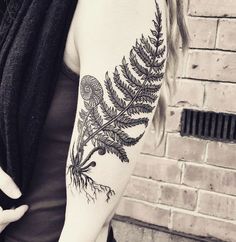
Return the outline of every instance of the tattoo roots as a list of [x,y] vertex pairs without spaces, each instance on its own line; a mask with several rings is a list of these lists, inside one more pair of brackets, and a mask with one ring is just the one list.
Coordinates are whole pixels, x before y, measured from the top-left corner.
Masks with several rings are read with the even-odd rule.
[[[133,116],[139,114],[151,113],[154,108],[161,86],[161,81],[164,75],[164,68],[165,60],[163,57],[166,49],[164,43],[162,29],[162,19],[158,4],[156,3],[156,13],[153,21],[155,29],[151,30],[151,36],[146,37],[142,36],[131,49],[128,63],[124,57],[120,66],[115,68],[113,75],[113,82],[107,71],[105,78],[105,90],[112,105],[110,106],[104,101],[104,91],[102,86],[98,80],[93,76],[87,75],[82,78],[80,88],[80,93],[84,103],[84,108],[80,112],[77,126],[79,135],[77,141],[73,144],[71,153],[70,154],[71,164],[68,169],[70,176],[71,182],[80,192],[84,192],[88,202],[96,200],[98,193],[105,193],[107,203],[116,192],[110,187],[96,182],[88,175],[92,168],[96,167],[96,161],[92,160],[95,153],[102,156],[108,153],[115,155],[123,162],[130,162],[124,147],[134,146],[142,137],[144,133],[142,133],[137,137],[130,137],[125,130],[125,129],[141,125],[147,126],[149,121],[147,117],[138,118]],[[85,156],[85,150],[88,143],[92,144],[94,148]],[[119,97],[117,90],[121,91],[123,98]]]

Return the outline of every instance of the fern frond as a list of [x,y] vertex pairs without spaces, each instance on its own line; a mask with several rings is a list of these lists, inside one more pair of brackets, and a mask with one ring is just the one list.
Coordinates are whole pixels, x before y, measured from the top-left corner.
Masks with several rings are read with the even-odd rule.
[[97,129],[101,127],[102,127],[103,123],[103,120],[101,115],[99,114],[98,109],[97,107],[96,107],[92,109],[90,113],[90,118],[89,122],[90,121],[92,125],[93,126]]
[[139,125],[143,125],[141,124],[145,125],[146,128],[148,124],[148,118],[130,118],[130,117],[126,115],[121,115],[123,116],[119,116],[114,122],[114,124],[120,128],[128,128],[133,127]]
[[115,68],[115,72],[113,74],[114,84],[115,82],[116,88],[117,86],[119,90],[124,94],[125,98],[126,101],[130,101],[134,98],[135,94],[135,90],[134,92],[133,89],[127,85],[124,81],[121,80],[120,75],[117,69],[118,68]]
[[147,76],[148,74],[148,69],[142,66],[138,61],[135,54],[134,54],[132,50],[131,49],[130,56],[130,61],[132,68],[136,73],[139,77]]
[[160,81],[163,79],[164,75],[164,73],[162,73],[156,72],[158,73],[153,74],[155,73],[150,74],[146,79],[149,83]]
[[79,113],[80,118],[83,120],[86,118],[87,114],[87,112],[86,112],[82,109]]
[[108,106],[103,100],[100,105],[101,108],[104,115],[104,118],[108,121],[112,119],[117,116],[117,110],[113,108]]
[[142,91],[150,93],[155,93],[159,91],[161,87],[161,84],[156,85],[152,84],[154,85],[145,85],[142,89]]
[[111,154],[114,154],[119,157],[122,162],[129,162],[129,160],[127,156],[126,152],[123,147],[122,144],[120,144],[116,142],[109,139],[109,137],[108,137],[103,134],[100,134],[96,136],[96,141],[98,146],[103,147],[106,151],[107,152]]
[[153,112],[151,111],[155,108],[148,104],[138,103],[137,103],[138,104],[134,104],[130,106],[127,112],[130,115],[144,113],[148,113]]
[[120,129],[113,126],[108,126],[103,130],[106,135],[110,137],[115,141],[121,143],[123,145],[128,146],[132,146],[136,144],[141,138],[143,135],[143,133],[137,137],[135,138],[130,137],[129,135]]
[[[158,49],[157,54],[156,52],[157,58],[162,58],[164,56],[166,49],[165,45],[164,47]],[[158,45],[161,46],[161,44]]]
[[117,93],[114,89],[112,85],[111,79],[110,78],[107,72],[106,75],[105,80],[105,84],[108,94],[109,98],[114,106],[117,110],[122,111],[126,106],[126,104],[124,100],[118,97]]
[[85,127],[84,130],[84,136],[86,137],[90,137],[93,133],[94,131],[91,125],[90,126],[90,122],[87,122]]
[[147,67],[150,67],[153,61],[153,57],[148,55],[145,51],[142,45],[137,42],[139,41],[136,41],[136,45],[134,46],[133,47],[134,50],[139,57]]
[[153,67],[158,68],[156,69],[160,71],[164,68],[165,60],[160,60],[162,61],[156,60],[153,65]]
[[157,38],[159,38],[159,36],[156,30],[151,30],[152,35]]
[[149,36],[149,38],[148,36],[149,40],[153,46],[157,47],[158,45],[158,41],[156,39]]
[[154,52],[156,52],[147,39],[142,35],[141,42],[143,45],[143,46],[147,53],[148,53],[153,57],[155,57],[156,53]]
[[151,103],[151,104],[155,102],[157,98],[157,95],[155,93],[151,93],[143,91],[137,96],[137,99],[136,97],[135,102],[144,102]]
[[122,64],[123,65],[120,65],[122,72],[123,75],[126,79],[129,84],[136,89],[138,89],[142,87],[142,85],[141,81],[136,78],[131,72],[129,68],[129,66],[127,62],[126,61],[125,57],[123,57]]

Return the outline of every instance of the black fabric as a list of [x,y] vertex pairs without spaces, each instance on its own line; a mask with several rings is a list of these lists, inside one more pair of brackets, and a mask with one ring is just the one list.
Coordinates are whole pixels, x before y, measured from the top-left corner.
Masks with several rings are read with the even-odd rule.
[[64,223],[66,204],[66,185],[65,176],[66,162],[76,113],[78,93],[79,77],[71,74],[63,63],[61,69],[56,88],[39,141],[38,151],[36,157],[33,173],[29,188],[21,200],[22,203],[29,205],[29,209],[20,220],[10,224],[5,230],[5,238],[4,242],[57,242],[60,236]]
[[[31,0],[19,0],[17,1],[10,1],[9,5],[1,24],[0,35],[0,123],[0,143],[1,147],[0,152],[0,165],[14,180],[23,192],[27,189],[33,165],[39,138],[55,88],[60,66],[62,62],[67,35],[77,2],[77,0],[49,0],[45,1]],[[6,204],[6,200],[1,193],[0,204],[6,207],[13,205],[8,201]]]
[[[73,14],[78,0],[49,0],[45,1],[41,0],[8,0],[7,11],[3,14],[6,7],[5,3],[0,0],[0,94],[0,165],[14,180],[23,192],[23,196],[18,200],[10,200],[2,193],[0,193],[0,206],[7,208],[19,205],[26,195],[29,188],[31,177],[39,147],[40,135],[43,129],[55,91],[61,66],[63,62],[63,57],[66,40]],[[116,242],[113,235],[113,228],[110,226],[107,242]],[[0,242],[4,242],[4,232],[0,236]]]
[[[23,0],[13,1],[11,0],[8,5],[7,10],[1,22],[0,31],[0,165],[14,180],[24,194],[28,187],[31,176],[39,141],[39,137],[54,93],[59,72],[63,57],[66,40],[70,25],[77,2],[77,0],[49,0],[45,1],[31,0]],[[18,205],[18,200],[8,200],[2,192],[0,195],[0,205],[5,208],[9,208],[13,205]]]

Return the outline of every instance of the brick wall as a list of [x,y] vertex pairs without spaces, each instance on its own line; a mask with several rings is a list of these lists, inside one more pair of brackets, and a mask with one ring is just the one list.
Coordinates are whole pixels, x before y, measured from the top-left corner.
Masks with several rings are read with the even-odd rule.
[[156,150],[154,146],[154,133],[150,131],[148,139],[145,143],[141,157],[138,162],[124,195],[118,208],[116,214],[120,216],[127,216],[148,223],[166,227],[171,230],[199,236],[213,237],[225,241],[236,242],[236,144],[224,143],[198,139],[191,137],[181,137],[179,133],[180,129],[180,118],[183,107],[205,110],[229,112],[236,113],[236,0],[186,0],[189,30],[191,35],[191,48],[188,54],[186,76],[178,81],[178,92],[173,99],[168,108],[167,128],[164,143]]

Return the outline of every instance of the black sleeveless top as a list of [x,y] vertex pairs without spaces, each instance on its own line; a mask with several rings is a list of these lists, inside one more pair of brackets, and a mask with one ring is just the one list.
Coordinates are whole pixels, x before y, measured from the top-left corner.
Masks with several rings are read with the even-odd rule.
[[[9,225],[5,231],[5,242],[57,242],[60,236],[64,222],[66,202],[66,194],[65,175],[66,163],[75,117],[77,104],[79,76],[72,71],[63,63],[55,91],[40,139],[39,147],[31,183],[28,192],[21,199],[23,204],[29,205],[29,209],[26,213],[20,220]],[[112,227],[110,227],[108,242],[114,242]]]

